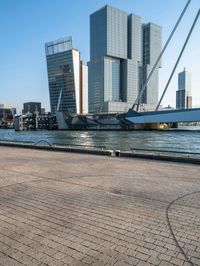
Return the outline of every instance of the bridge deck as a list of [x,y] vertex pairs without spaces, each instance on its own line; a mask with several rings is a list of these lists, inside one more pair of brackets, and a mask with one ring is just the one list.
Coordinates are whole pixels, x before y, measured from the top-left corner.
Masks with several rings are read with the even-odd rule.
[[200,122],[200,108],[197,108],[193,109],[188,109],[174,110],[160,111],[150,112],[138,113],[130,109],[125,118],[128,122],[135,123],[143,124],[144,123],[169,123],[188,122]]

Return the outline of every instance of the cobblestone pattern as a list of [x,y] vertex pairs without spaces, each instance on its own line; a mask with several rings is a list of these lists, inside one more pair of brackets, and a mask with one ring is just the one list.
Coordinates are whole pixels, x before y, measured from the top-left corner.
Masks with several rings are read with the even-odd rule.
[[[70,265],[75,266],[87,265],[118,266],[135,265],[139,266],[152,265],[166,266],[171,265],[181,265],[185,266],[200,265],[200,193],[189,194],[200,190],[200,167],[191,165],[148,161],[142,160],[129,160],[94,156],[35,151],[1,148],[0,169],[0,265],[7,266],[14,265],[41,266],[45,265],[54,266]],[[183,197],[173,203],[168,211],[170,225],[179,244],[191,262],[187,260],[172,236],[166,216],[166,211],[169,203],[179,197]]]
[[179,199],[172,204],[169,210],[169,217],[170,225],[173,231],[175,237],[186,256],[193,264],[200,265],[200,191],[196,193],[189,194]]

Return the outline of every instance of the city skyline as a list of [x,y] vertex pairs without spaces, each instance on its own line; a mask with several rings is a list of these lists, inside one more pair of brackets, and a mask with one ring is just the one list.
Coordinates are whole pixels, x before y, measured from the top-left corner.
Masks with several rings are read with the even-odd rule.
[[[113,1],[85,1],[85,6],[81,6],[82,1],[77,0],[69,5],[62,0],[59,1],[59,4],[45,0],[41,3],[38,1],[27,1],[21,0],[17,2],[10,0],[0,3],[0,20],[2,26],[0,30],[1,36],[3,36],[1,44],[0,55],[2,62],[0,69],[1,77],[1,97],[0,102],[9,102],[14,106],[21,109],[22,103],[28,101],[41,101],[44,107],[49,111],[48,83],[47,79],[46,62],[44,54],[44,43],[48,42],[52,40],[71,35],[74,40],[74,47],[78,48],[85,64],[89,59],[89,17],[91,13],[105,5],[108,4],[121,9],[129,13],[140,15],[145,23],[150,21],[162,26],[163,30],[163,43],[165,42],[186,2],[187,1],[178,1],[175,3],[171,0],[166,3],[161,3],[157,0],[147,1],[148,0],[139,1]],[[164,101],[164,105],[171,104],[175,105],[175,97],[178,86],[178,73],[185,67],[189,70],[193,77],[192,88],[192,94],[194,98],[194,106],[200,105],[200,96],[199,92],[200,86],[198,61],[197,58],[200,58],[200,51],[198,48],[200,41],[198,34],[200,27],[198,23],[191,38],[190,42],[180,63]],[[193,0],[175,37],[162,61],[162,68],[160,72],[160,95],[185,39],[193,20],[199,6],[198,0]]]

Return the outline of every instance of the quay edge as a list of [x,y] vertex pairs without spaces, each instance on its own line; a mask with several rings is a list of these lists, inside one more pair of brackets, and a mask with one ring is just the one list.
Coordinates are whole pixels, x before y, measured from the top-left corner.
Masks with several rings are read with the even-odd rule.
[[55,152],[62,152],[82,154],[87,154],[101,156],[107,156],[117,158],[138,159],[142,159],[174,162],[180,163],[193,164],[200,165],[200,157],[191,156],[181,156],[181,154],[176,154],[176,152],[170,154],[162,153],[163,152],[158,153],[153,151],[153,149],[150,154],[149,151],[145,151],[145,149],[143,152],[137,151],[128,151],[112,150],[92,148],[76,147],[68,145],[69,146],[57,145],[48,143],[37,145],[37,143],[26,143],[10,141],[0,141],[0,146],[15,148],[29,149],[38,150],[43,150]]
[[109,114],[108,113],[85,115],[72,115],[65,112],[56,112],[56,116],[58,125],[58,129],[63,130],[119,130],[164,130],[177,127],[177,124],[173,123],[150,123],[140,124],[136,123],[134,124],[127,121],[124,114],[113,113]]

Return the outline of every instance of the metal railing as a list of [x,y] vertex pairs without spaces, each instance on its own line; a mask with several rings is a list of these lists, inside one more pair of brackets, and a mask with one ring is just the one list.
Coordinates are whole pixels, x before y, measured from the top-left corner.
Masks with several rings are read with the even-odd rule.
[[6,139],[4,140],[0,140],[0,143],[22,144],[23,145],[30,146],[34,146],[43,147],[47,145],[52,148],[54,147],[77,148],[92,149],[106,150],[106,146],[90,145],[79,144],[67,143],[51,143],[46,140],[40,140],[35,142],[31,141],[19,140],[10,140]]
[[40,143],[45,143],[50,147],[52,147],[52,144],[45,140],[40,140],[36,142],[35,141],[34,146],[36,146]]

